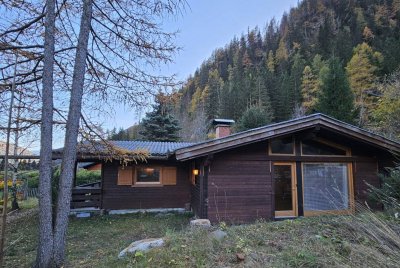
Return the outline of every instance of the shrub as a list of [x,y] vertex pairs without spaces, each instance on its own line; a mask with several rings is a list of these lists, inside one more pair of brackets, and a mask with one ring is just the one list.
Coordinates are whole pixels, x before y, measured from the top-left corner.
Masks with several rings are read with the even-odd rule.
[[89,183],[96,182],[101,180],[101,170],[91,171],[85,169],[81,169],[77,171],[76,178],[76,185],[80,185]]
[[382,183],[381,187],[379,188],[369,185],[370,189],[369,190],[369,195],[372,200],[383,204],[386,210],[390,210],[398,208],[400,203],[400,166],[393,168],[387,168],[388,172],[388,175],[381,174],[380,176]]

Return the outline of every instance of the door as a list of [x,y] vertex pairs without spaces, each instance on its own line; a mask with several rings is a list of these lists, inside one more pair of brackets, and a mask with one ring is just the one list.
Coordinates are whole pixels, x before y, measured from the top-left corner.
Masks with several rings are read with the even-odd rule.
[[295,163],[273,163],[273,174],[275,197],[275,217],[293,217],[297,216],[297,188],[295,167]]

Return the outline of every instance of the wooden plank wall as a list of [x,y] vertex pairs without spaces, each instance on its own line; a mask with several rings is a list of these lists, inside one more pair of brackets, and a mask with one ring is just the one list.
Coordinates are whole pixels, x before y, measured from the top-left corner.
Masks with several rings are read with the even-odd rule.
[[355,161],[353,165],[354,173],[353,171],[354,177],[354,189],[355,199],[357,203],[364,205],[367,203],[369,207],[377,209],[380,207],[368,198],[368,191],[369,187],[368,187],[367,183],[376,187],[380,187],[380,180],[378,176],[378,165],[376,159],[371,159],[371,161]]
[[[102,194],[102,209],[138,209],[161,208],[185,208],[185,204],[190,203],[190,191],[189,170],[186,165],[174,163],[168,163],[169,167],[173,165],[177,166],[177,184],[175,185],[158,186],[150,187],[137,187],[117,185],[118,170],[119,162],[115,161],[110,163],[104,163],[102,166],[103,179]],[[157,163],[157,165],[161,165],[163,163]]]
[[215,155],[209,167],[208,180],[208,218],[213,222],[224,221],[228,223],[240,223],[251,222],[259,218],[272,219],[273,211],[273,202],[272,183],[270,169],[270,162],[266,160],[266,143],[242,147],[237,150],[230,150]]

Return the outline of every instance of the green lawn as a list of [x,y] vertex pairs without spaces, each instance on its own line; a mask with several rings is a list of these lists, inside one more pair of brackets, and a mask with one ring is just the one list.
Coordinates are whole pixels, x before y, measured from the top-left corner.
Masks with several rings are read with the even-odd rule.
[[[140,215],[100,216],[84,219],[71,218],[68,236],[68,263],[66,267],[227,267],[332,267],[397,267],[400,262],[400,224],[398,220],[381,215],[365,213],[357,216],[332,216],[305,218],[275,222],[257,222],[253,224],[234,226],[215,226],[223,229],[229,234],[223,241],[216,241],[209,237],[209,230],[193,229],[188,226],[190,215],[173,215],[159,218],[152,215]],[[34,259],[36,247],[37,219],[30,217],[13,222],[8,231],[6,261],[6,267],[29,267]],[[166,237],[166,243],[164,247],[144,254],[118,259],[118,252],[135,240],[152,237]],[[244,261],[237,261],[237,252],[245,257]]]

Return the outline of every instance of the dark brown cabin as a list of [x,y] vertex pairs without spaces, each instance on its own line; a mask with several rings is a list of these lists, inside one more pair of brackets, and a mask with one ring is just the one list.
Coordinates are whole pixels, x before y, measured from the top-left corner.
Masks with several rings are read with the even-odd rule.
[[364,130],[320,114],[316,114],[301,118],[262,127],[196,144],[148,142],[116,142],[116,146],[132,150],[139,148],[147,148],[152,155],[146,163],[132,164],[124,167],[117,161],[102,163],[101,200],[100,207],[108,210],[131,209],[155,209],[190,208],[197,217],[209,219],[213,222],[223,221],[233,223],[251,222],[257,219],[273,219],[334,213],[339,214],[354,213],[356,202],[367,203],[371,207],[377,206],[369,202],[367,194],[368,184],[380,187],[379,173],[383,173],[385,167],[394,165],[394,154],[400,152],[400,144]]

